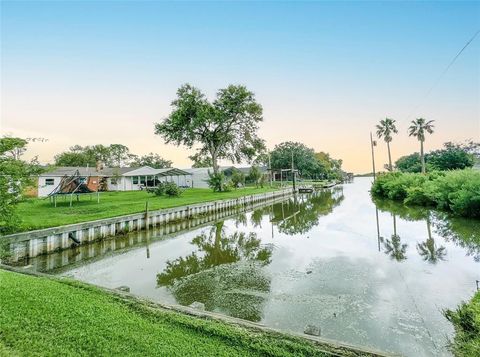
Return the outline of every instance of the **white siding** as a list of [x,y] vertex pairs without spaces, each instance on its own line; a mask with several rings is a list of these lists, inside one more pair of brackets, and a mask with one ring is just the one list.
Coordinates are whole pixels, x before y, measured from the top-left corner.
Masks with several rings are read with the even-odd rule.
[[[46,197],[60,184],[61,178],[61,177],[40,176],[38,179],[38,197]],[[52,179],[53,181],[53,185],[47,185],[47,180],[51,182]]]

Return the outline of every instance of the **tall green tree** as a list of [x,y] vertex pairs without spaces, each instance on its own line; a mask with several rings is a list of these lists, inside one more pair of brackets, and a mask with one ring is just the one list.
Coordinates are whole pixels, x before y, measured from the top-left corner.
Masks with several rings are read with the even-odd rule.
[[434,120],[427,120],[423,118],[416,118],[418,119],[412,120],[411,124],[408,130],[409,136],[413,136],[417,138],[420,142],[420,154],[422,169],[422,173],[426,172],[424,149],[425,136],[428,132],[428,134],[432,134],[434,130],[434,125],[433,124]]
[[1,137],[0,142],[0,234],[10,233],[16,229],[19,219],[15,212],[15,206],[23,197],[23,193],[26,188],[34,185],[35,178],[42,170],[35,159],[29,162],[21,160],[21,156],[25,150],[27,144],[27,140],[14,137]]
[[67,166],[84,167],[86,166],[95,167],[98,161],[102,161],[104,165],[112,167],[120,167],[128,164],[135,156],[131,154],[129,149],[127,146],[120,144],[112,144],[108,146],[98,144],[96,145],[89,145],[87,146],[75,145],[69,148],[69,150],[58,154],[54,157],[56,167],[57,166]]
[[214,174],[218,174],[219,170],[218,160],[227,159],[235,163],[239,163],[243,160],[251,161],[259,152],[265,149],[264,141],[257,136],[258,124],[263,120],[262,113],[262,106],[257,102],[253,93],[244,86],[238,85],[230,85],[226,88],[218,90],[215,101],[210,102],[202,92],[189,84],[185,84],[178,89],[176,98],[172,103],[173,109],[169,116],[155,126],[155,133],[163,137],[166,142],[178,145],[184,145],[191,148],[195,145],[201,145],[200,152],[207,155],[211,158]]
[[298,170],[302,177],[314,178],[315,176],[319,174],[321,168],[319,162],[315,156],[314,150],[299,142],[284,142],[275,146],[271,153],[271,165],[273,170],[290,169],[292,166],[292,156],[293,158],[294,169]]
[[108,160],[107,165],[112,166],[119,167],[127,165],[135,156],[131,154],[129,149],[127,146],[120,144],[111,144],[108,148]]
[[193,162],[192,167],[195,168],[200,168],[211,167],[213,166],[212,161],[210,156],[209,158],[208,153],[206,153],[198,152],[193,155],[189,156],[189,159]]
[[389,166],[389,171],[392,171],[393,169],[391,156],[390,143],[393,139],[393,135],[398,133],[398,131],[395,124],[396,120],[389,118],[384,118],[386,119],[380,120],[380,124],[375,125],[377,129],[376,133],[379,139],[383,138],[387,145],[388,153]]
[[148,166],[159,169],[164,168],[168,168],[172,167],[172,161],[163,158],[159,155],[155,153],[149,153],[149,154],[141,156],[142,157],[134,157],[132,162],[130,164],[131,167]]

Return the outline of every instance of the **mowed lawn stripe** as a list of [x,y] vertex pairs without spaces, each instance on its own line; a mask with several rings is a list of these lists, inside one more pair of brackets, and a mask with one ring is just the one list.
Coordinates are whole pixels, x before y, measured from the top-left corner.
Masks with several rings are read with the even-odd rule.
[[248,195],[269,192],[274,190],[266,187],[261,188],[248,187],[227,192],[214,192],[210,189],[204,189],[194,188],[186,189],[180,197],[174,197],[156,196],[143,191],[111,192],[100,192],[100,204],[94,195],[91,201],[88,195],[82,196],[79,202],[74,199],[72,207],[69,206],[69,197],[65,202],[63,197],[58,197],[56,208],[47,199],[39,198],[31,198],[18,203],[17,212],[21,220],[17,232],[52,227],[101,219],[141,212],[145,210],[145,204],[147,200],[149,210],[155,210],[218,200],[236,198]]

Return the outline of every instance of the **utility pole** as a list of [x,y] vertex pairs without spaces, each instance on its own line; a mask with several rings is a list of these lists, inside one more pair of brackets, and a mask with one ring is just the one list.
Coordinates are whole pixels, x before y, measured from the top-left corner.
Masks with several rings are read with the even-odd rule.
[[375,163],[374,150],[374,146],[376,146],[376,141],[373,140],[372,133],[370,132],[371,149],[372,157],[373,174],[374,180],[375,182],[376,176]]
[[294,158],[293,151],[292,149],[291,160],[291,168],[293,184],[293,191],[296,192],[296,177],[294,169]]
[[270,152],[268,152],[268,161],[269,165],[270,179],[270,187],[272,187],[272,179],[273,173],[271,165],[271,159]]

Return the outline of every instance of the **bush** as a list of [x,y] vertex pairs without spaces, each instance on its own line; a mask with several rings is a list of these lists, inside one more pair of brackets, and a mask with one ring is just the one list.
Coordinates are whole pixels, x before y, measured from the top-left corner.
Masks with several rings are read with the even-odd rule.
[[153,192],[156,196],[161,196],[165,194],[165,183],[163,182],[159,182],[157,186],[155,188]]
[[232,186],[229,182],[227,182],[226,178],[223,172],[216,173],[210,173],[209,171],[209,178],[207,182],[210,188],[215,192],[223,192],[230,191],[230,190]]
[[183,191],[178,185],[173,182],[166,182],[164,185],[164,190],[166,195],[170,197],[176,197],[180,196],[183,192]]
[[[474,166],[474,155],[466,151],[466,148],[449,146],[444,144],[445,148],[440,150],[436,150],[426,154],[425,159],[428,171],[432,171],[436,170],[440,171],[464,169]],[[413,153],[413,154],[401,157],[395,162],[395,166],[399,171],[417,173],[421,172],[421,161],[419,153]]]
[[476,294],[469,303],[462,303],[455,311],[449,310],[445,311],[444,313],[447,319],[454,325],[455,331],[455,335],[453,343],[451,343],[450,347],[455,356],[480,356],[480,292],[477,292]]
[[434,206],[437,208],[450,211],[457,215],[462,216],[476,218],[480,218],[480,172],[469,169],[462,170],[439,172],[433,172],[426,175],[410,173],[390,173],[379,175],[372,187],[371,191],[374,196],[382,198],[388,198],[394,200],[401,201],[406,204],[412,204],[426,206]]
[[249,182],[254,183],[257,188],[260,180],[262,176],[262,173],[260,169],[256,166],[252,166],[249,172],[247,179]]
[[231,179],[232,186],[236,189],[237,188],[244,185],[245,183],[245,176],[240,170],[236,169],[235,168],[232,172]]

